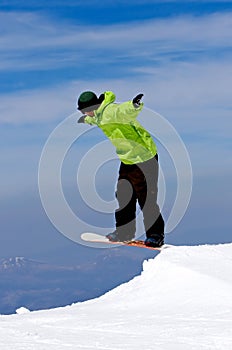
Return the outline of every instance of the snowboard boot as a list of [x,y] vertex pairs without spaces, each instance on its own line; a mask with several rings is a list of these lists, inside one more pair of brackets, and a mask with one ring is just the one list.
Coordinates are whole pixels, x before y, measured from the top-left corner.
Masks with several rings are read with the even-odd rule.
[[121,242],[130,241],[134,239],[134,235],[129,234],[125,235],[126,234],[120,234],[116,231],[113,232],[106,235],[106,239],[107,238],[110,240],[108,241],[115,242]]
[[156,238],[154,237],[150,237],[146,239],[144,243],[145,243],[146,246],[157,248],[162,247],[164,245],[164,241],[163,237]]

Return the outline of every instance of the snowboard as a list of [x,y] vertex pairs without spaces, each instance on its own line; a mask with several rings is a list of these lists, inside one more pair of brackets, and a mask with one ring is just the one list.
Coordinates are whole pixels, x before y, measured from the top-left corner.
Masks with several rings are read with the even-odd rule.
[[113,245],[128,246],[144,248],[149,249],[156,250],[160,251],[169,247],[171,246],[166,244],[161,247],[156,247],[158,248],[146,246],[143,240],[136,240],[120,242],[114,242],[110,241],[104,236],[99,234],[93,233],[87,233],[87,232],[81,234],[81,238],[82,240],[94,243],[104,243]]

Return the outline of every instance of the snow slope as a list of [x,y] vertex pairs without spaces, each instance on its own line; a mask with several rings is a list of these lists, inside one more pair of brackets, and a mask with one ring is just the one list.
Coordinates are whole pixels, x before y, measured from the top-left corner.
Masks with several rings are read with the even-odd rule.
[[232,243],[218,246],[172,247],[161,252],[156,258],[144,262],[143,271],[141,275],[109,292],[97,299],[61,308],[43,311],[29,312],[25,309],[21,308],[16,315],[0,316],[0,350],[63,350],[67,349],[142,350],[157,349],[169,350],[208,349],[212,350],[227,349],[232,349]]

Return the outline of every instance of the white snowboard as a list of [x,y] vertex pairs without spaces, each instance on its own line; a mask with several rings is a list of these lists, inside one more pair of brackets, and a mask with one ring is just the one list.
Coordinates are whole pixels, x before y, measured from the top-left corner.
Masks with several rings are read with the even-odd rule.
[[158,248],[146,246],[144,242],[145,241],[137,240],[125,242],[113,242],[108,240],[105,236],[98,234],[94,233],[90,233],[86,232],[86,233],[81,234],[81,239],[85,241],[96,243],[101,243],[114,244],[119,245],[132,246],[149,249],[158,250],[160,251],[166,248],[170,247],[171,246],[166,244],[161,247]]

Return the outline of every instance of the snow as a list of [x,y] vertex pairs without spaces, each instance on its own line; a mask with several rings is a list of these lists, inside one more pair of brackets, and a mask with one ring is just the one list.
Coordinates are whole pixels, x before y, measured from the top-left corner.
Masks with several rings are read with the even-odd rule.
[[28,313],[31,311],[29,310],[28,309],[24,307],[19,307],[21,308],[16,309],[16,313],[19,314],[23,314]]
[[75,349],[90,350],[94,349],[115,350],[179,350],[232,349],[232,244],[219,245],[187,247],[172,247],[164,250],[155,258],[144,262],[141,275],[107,293],[99,298],[65,307],[48,310],[31,312],[22,308],[17,314],[8,316],[0,316],[0,350],[56,350]]

